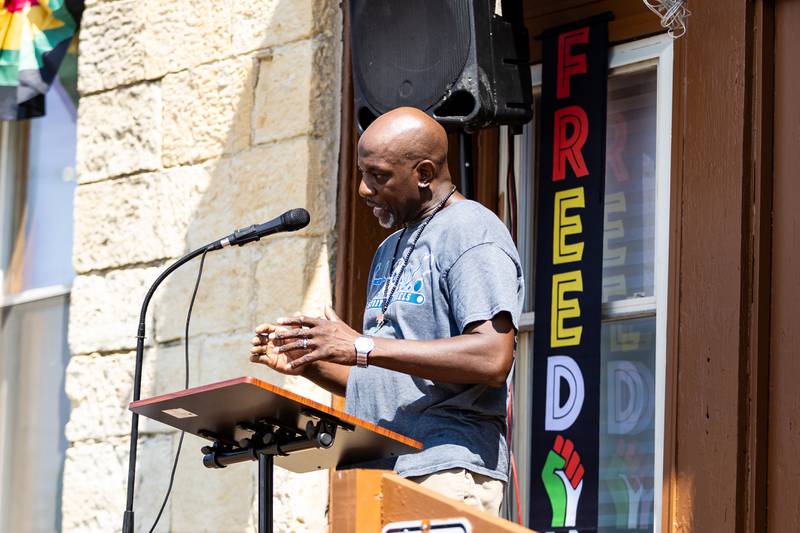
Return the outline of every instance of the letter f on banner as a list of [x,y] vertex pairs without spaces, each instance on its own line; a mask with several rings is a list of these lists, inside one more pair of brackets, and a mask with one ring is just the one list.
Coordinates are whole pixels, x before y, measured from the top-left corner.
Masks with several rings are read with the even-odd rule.
[[587,74],[587,58],[585,53],[572,55],[572,47],[577,44],[588,44],[589,40],[589,26],[572,31],[560,34],[558,39],[557,74],[557,98],[562,99],[570,96],[571,90],[570,78],[576,74]]

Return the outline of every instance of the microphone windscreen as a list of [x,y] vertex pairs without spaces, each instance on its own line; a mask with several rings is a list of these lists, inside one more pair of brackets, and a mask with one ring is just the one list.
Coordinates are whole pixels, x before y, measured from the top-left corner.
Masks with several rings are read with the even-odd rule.
[[287,231],[295,231],[306,227],[310,221],[310,216],[308,210],[301,208],[297,208],[286,212],[281,216],[281,220]]

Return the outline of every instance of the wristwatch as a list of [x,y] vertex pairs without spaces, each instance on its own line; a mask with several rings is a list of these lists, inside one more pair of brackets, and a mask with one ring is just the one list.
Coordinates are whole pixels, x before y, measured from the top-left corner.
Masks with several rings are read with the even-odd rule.
[[374,343],[372,338],[368,336],[361,336],[356,339],[354,343],[356,354],[356,365],[363,368],[368,366],[368,358],[369,354],[374,348]]

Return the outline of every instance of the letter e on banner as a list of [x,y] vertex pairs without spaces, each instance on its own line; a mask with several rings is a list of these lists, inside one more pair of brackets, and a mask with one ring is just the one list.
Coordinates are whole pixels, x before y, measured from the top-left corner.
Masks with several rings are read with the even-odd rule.
[[580,235],[583,230],[581,216],[577,214],[568,215],[566,210],[584,208],[585,204],[584,191],[583,187],[569,189],[556,192],[554,200],[554,217],[553,264],[561,264],[581,261],[583,256],[584,242],[576,242],[569,245],[566,241],[566,237],[570,235]]
[[[546,431],[564,431],[572,425],[580,414],[584,401],[585,393],[583,376],[579,367],[573,359],[567,356],[550,356],[547,361],[546,402],[545,427]],[[568,386],[569,392],[565,401],[561,402],[561,394],[562,382]]]
[[552,293],[551,332],[550,347],[576,346],[580,344],[583,326],[568,327],[563,322],[568,319],[577,319],[581,317],[580,304],[578,298],[566,298],[566,292],[583,292],[582,274],[580,270],[552,275]]

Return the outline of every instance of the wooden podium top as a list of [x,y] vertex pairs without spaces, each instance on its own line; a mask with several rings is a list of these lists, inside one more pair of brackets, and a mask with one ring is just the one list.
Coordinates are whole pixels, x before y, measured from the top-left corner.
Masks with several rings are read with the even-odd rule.
[[232,443],[251,436],[253,432],[245,427],[261,419],[297,430],[298,434],[304,434],[307,421],[315,421],[321,418],[338,421],[339,425],[331,448],[314,448],[286,455],[275,455],[275,464],[295,472],[306,472],[326,468],[335,468],[420,451],[423,447],[422,443],[252,377],[241,377],[132,402],[129,406],[131,411],[184,431],[206,438],[210,441],[219,440]]

